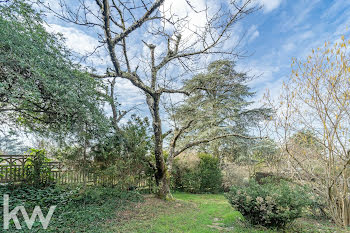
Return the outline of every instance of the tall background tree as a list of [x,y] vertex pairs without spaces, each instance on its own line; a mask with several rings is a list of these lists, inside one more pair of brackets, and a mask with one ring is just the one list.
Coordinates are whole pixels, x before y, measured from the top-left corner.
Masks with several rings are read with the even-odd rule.
[[202,146],[206,147],[206,151],[211,153],[222,161],[223,159],[224,151],[230,148],[230,153],[225,153],[229,157],[233,157],[234,149],[231,142],[238,144],[246,144],[252,141],[256,137],[249,135],[256,123],[269,117],[270,110],[266,108],[255,108],[251,107],[254,94],[247,84],[253,78],[244,73],[235,71],[234,62],[226,60],[219,60],[211,63],[208,67],[207,71],[197,75],[185,81],[184,85],[184,89],[192,94],[176,105],[169,105],[168,110],[170,114],[173,125],[173,130],[172,137],[169,148],[168,167],[171,169],[173,159],[183,152],[194,147]]

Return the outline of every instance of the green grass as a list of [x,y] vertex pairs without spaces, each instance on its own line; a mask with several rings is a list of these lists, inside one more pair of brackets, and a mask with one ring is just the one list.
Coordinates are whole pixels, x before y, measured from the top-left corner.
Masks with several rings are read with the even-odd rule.
[[274,232],[263,229],[257,229],[245,226],[240,220],[244,218],[238,211],[234,211],[223,195],[207,194],[195,194],[175,193],[174,196],[177,200],[169,202],[161,201],[151,197],[147,197],[145,202],[139,206],[135,207],[133,211],[135,215],[128,216],[126,220],[119,222],[114,222],[110,223],[103,232],[175,232],[203,233],[208,232]]
[[276,232],[298,232],[302,233],[307,232],[325,232],[329,233],[338,232],[350,232],[346,230],[338,228],[333,224],[326,220],[317,220],[310,218],[303,218],[288,226],[284,231],[269,229],[262,227],[253,226],[244,221],[243,216],[231,207],[224,196],[220,194],[198,194],[176,193],[174,195],[176,200],[167,202],[157,199],[152,196],[145,196],[145,201],[134,206],[130,209],[124,212],[120,212],[116,219],[110,221],[104,225],[100,232],[112,233],[113,232],[131,232],[135,233],[140,232],[173,233],[182,232],[195,233],[218,232],[254,233],[263,232],[269,233]]

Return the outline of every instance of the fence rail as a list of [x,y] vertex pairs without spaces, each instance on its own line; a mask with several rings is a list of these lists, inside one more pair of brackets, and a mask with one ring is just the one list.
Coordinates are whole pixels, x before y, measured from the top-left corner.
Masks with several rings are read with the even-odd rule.
[[[125,189],[132,188],[136,188],[151,192],[153,191],[154,182],[152,178],[147,177],[140,175],[134,179],[134,182],[122,183],[120,178],[116,177],[103,175],[98,173],[82,169],[77,169],[67,166],[61,162],[51,161],[53,162],[44,162],[42,166],[45,170],[41,176],[40,174],[40,182],[45,183],[68,184],[104,185],[114,186],[118,185]],[[0,184],[21,183],[26,183],[33,178],[33,171],[36,169],[31,165],[27,165],[27,155],[0,155]]]

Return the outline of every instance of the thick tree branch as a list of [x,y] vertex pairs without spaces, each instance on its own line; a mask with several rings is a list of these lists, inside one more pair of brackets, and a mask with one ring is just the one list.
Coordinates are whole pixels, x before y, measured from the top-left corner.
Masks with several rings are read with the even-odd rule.
[[131,74],[132,73],[126,72],[121,72],[120,75],[121,78],[127,79],[135,86],[139,88],[145,92],[151,95],[152,96],[154,96],[154,91],[149,87],[142,82],[142,81],[135,72]]
[[157,92],[161,94],[164,93],[175,93],[184,94],[188,96],[190,95],[190,92],[187,91],[182,89],[172,89],[164,88],[160,88]]
[[155,65],[155,50],[156,46],[152,44],[149,44],[144,41],[142,42],[150,49],[151,65],[151,86],[152,90],[155,90],[156,86],[157,78],[157,71]]
[[121,73],[120,72],[120,65],[116,56],[115,47],[115,43],[112,37],[110,26],[110,11],[109,0],[103,0],[102,14],[103,16],[104,26],[105,38],[106,36],[108,50],[112,63],[115,69],[117,74]]
[[105,74],[102,75],[91,73],[90,74],[91,77],[101,79],[115,77],[120,77],[114,72],[110,72],[112,71],[107,70]]
[[176,147],[176,143],[179,138],[185,130],[189,128],[194,121],[195,120],[190,120],[186,125],[176,132],[172,141],[170,145],[172,147],[170,148],[174,148]]
[[163,139],[167,137],[167,136],[173,132],[172,130],[169,130],[163,134],[162,137]]
[[177,150],[174,154],[174,157],[178,156],[180,154],[188,149],[192,148],[193,147],[201,144],[208,143],[212,141],[228,137],[238,137],[246,139],[263,139],[260,137],[252,137],[239,134],[225,134],[227,135],[222,135],[214,137],[209,139],[205,139],[201,140],[186,144],[183,148],[178,151]]

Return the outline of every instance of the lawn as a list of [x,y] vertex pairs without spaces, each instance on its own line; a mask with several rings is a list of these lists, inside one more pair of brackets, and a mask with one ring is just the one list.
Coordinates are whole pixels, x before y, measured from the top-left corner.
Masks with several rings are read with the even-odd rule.
[[[146,196],[144,201],[136,204],[127,210],[118,213],[116,219],[108,221],[100,232],[148,232],[165,233],[170,232],[174,233],[179,232],[194,233],[219,232],[284,232],[280,230],[271,230],[261,227],[254,227],[244,222],[243,218],[239,212],[234,210],[228,203],[224,196],[220,194],[198,194],[174,193],[175,201],[167,202],[157,199],[152,196]],[[305,218],[299,220],[289,227],[285,232],[347,232],[336,228],[325,221],[318,221]]]
[[104,232],[187,232],[191,233],[218,232],[273,232],[260,229],[248,228],[241,222],[242,216],[238,211],[234,211],[223,195],[207,194],[196,195],[196,194],[175,193],[174,196],[176,199],[175,201],[167,202],[159,200],[151,196],[146,196],[145,201],[134,206],[127,211],[124,211],[118,214],[118,221],[111,221],[106,224]]
[[178,193],[174,195],[177,200],[169,202],[158,200],[151,196],[146,196],[145,201],[137,205],[129,212],[124,212],[118,215],[120,218],[120,222],[114,222],[109,226],[107,226],[107,232],[221,232],[214,227],[220,228],[216,224],[216,222],[221,222],[225,219],[236,219],[240,217],[239,212],[234,212],[222,195],[198,195]]

